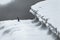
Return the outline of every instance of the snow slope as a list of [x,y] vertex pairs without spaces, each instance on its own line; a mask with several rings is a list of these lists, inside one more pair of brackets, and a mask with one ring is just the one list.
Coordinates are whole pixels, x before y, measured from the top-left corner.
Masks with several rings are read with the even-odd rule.
[[58,28],[59,31],[60,29],[60,0],[44,0],[46,1],[42,1],[35,4],[31,6],[31,9],[35,10],[35,12],[36,10],[38,14],[44,16],[45,18],[49,18],[48,22],[52,24],[53,25],[55,25],[53,26]]
[[20,22],[19,22],[16,20],[10,20],[0,21],[0,40],[55,40],[55,36],[54,38],[53,34],[48,34],[48,29],[42,29],[41,26],[35,26],[39,23],[38,22],[36,23],[32,23],[33,20],[27,19],[29,20],[20,20]]

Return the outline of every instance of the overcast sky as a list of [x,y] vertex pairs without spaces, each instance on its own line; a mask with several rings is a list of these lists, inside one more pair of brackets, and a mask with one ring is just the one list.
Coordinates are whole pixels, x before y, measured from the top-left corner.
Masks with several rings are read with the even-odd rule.
[[31,5],[32,5],[40,1],[41,0],[15,0],[15,1],[10,3],[7,5],[2,5],[4,6],[0,5],[0,20],[1,20],[14,19],[18,16],[22,19],[29,18],[33,18],[33,15],[30,13],[29,12]]

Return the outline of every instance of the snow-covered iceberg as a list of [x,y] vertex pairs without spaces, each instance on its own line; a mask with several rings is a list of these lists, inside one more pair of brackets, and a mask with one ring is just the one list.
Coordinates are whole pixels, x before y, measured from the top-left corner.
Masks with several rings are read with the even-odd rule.
[[38,12],[36,13],[42,16],[44,16],[44,17],[49,19],[48,22],[52,24],[53,25],[55,25],[53,26],[58,28],[59,31],[60,29],[60,0],[44,0],[46,1],[42,1],[35,4],[31,6],[30,12],[33,13],[34,16],[34,12],[31,10],[35,10],[33,11]]

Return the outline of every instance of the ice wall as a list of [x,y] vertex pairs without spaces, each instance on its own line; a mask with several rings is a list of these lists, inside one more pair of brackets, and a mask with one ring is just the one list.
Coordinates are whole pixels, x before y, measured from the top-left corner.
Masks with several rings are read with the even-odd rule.
[[58,28],[59,31],[60,27],[60,0],[44,0],[46,1],[42,1],[35,4],[31,6],[31,9],[35,10],[36,12],[37,10],[37,13],[45,17],[45,18],[49,18],[49,21],[47,22],[53,23],[51,24]]

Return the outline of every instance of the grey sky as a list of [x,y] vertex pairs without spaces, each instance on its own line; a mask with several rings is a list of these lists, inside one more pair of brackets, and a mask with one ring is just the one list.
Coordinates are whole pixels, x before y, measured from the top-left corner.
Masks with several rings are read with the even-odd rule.
[[29,12],[31,5],[36,4],[34,3],[41,1],[39,0],[15,0],[15,2],[11,2],[11,3],[5,6],[1,6],[0,4],[0,20],[1,20],[14,19],[18,16],[22,19],[27,19],[30,18],[28,19],[33,18],[33,15],[30,13]]

